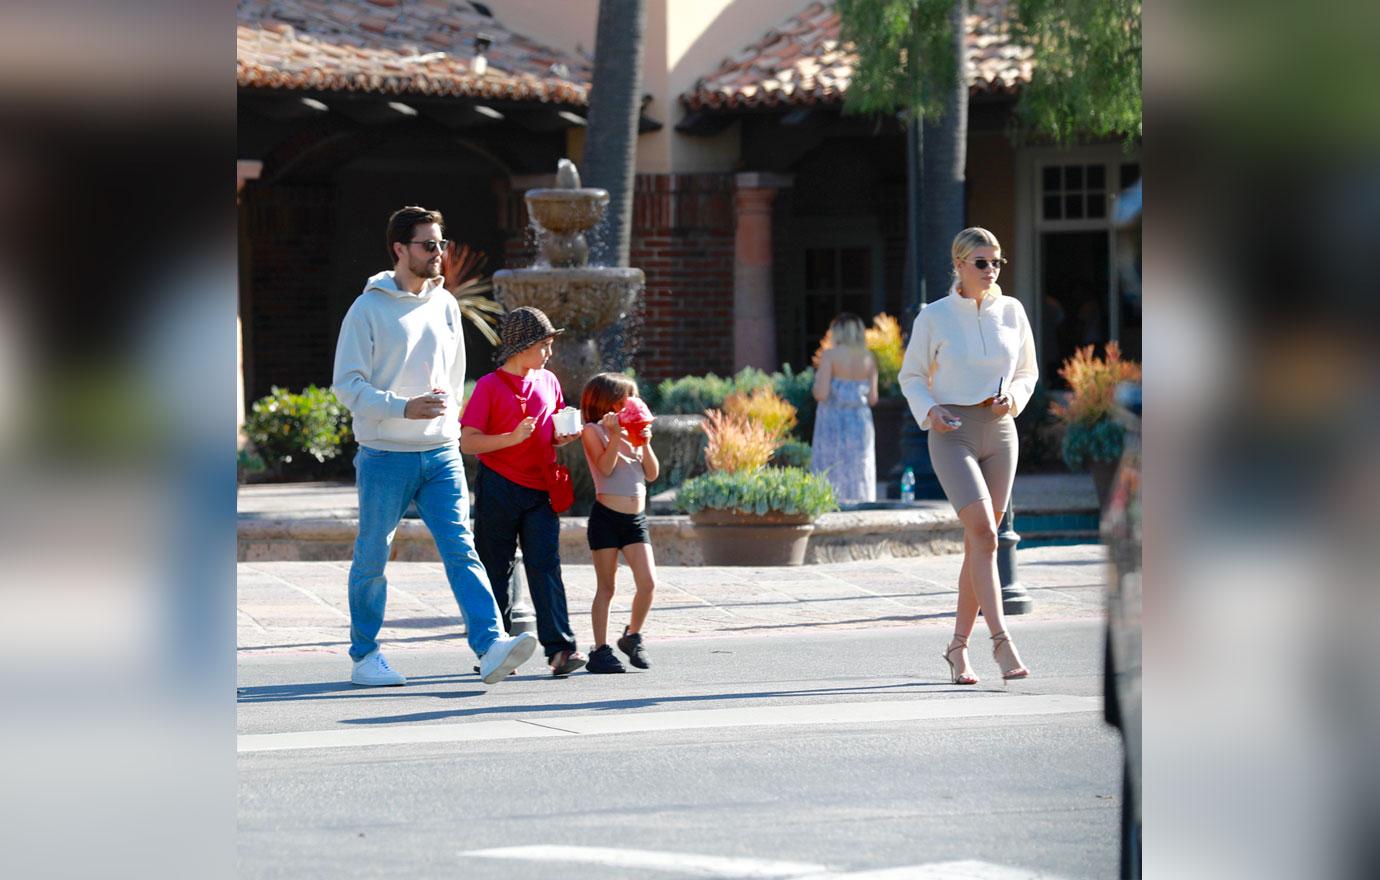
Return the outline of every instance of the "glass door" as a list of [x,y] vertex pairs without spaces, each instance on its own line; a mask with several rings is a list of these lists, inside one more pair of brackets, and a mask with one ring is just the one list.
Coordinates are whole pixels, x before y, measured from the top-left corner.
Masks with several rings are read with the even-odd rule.
[[1124,162],[1118,146],[1099,150],[1060,152],[1037,162],[1035,181],[1039,191],[1036,201],[1037,287],[1036,332],[1041,374],[1050,387],[1065,387],[1056,370],[1077,348],[1092,344],[1100,355],[1109,341],[1117,340],[1126,356],[1140,359],[1140,312],[1137,286],[1122,283],[1128,260],[1139,266],[1140,226],[1118,228],[1113,218],[1115,199],[1120,192],[1140,178],[1139,163]]

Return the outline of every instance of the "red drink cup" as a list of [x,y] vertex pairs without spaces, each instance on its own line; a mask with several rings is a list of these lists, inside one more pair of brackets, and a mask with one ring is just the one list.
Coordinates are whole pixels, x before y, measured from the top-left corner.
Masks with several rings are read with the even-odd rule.
[[646,441],[642,435],[642,431],[654,421],[654,417],[647,406],[640,398],[630,397],[626,401],[618,417],[620,426],[628,432],[630,445],[637,447],[644,445]]

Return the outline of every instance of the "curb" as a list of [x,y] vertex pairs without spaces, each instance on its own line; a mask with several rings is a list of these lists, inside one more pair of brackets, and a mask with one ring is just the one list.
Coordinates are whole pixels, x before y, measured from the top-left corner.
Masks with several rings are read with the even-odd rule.
[[[805,561],[809,564],[930,556],[962,552],[962,525],[946,503],[921,504],[908,509],[837,512],[821,515],[810,539]],[[358,518],[240,518],[237,523],[238,562],[283,561],[350,561],[358,526]],[[648,525],[658,565],[703,566],[699,544],[688,516],[648,516]],[[430,531],[420,520],[404,519],[396,531],[390,559],[421,562],[440,562]],[[587,543],[587,517],[561,517],[560,548],[562,562],[569,564],[591,564],[591,555]]]

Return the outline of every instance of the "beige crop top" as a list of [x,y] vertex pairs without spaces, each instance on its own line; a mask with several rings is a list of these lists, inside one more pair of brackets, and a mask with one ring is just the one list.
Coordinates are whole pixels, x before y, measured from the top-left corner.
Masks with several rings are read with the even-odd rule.
[[[633,447],[634,457],[630,457],[620,451],[618,455],[614,467],[608,476],[604,476],[586,450],[586,459],[595,484],[597,494],[640,497],[646,494],[645,476],[642,463],[643,449],[639,447]],[[603,426],[596,423],[588,423],[594,425],[602,441],[607,445],[609,441],[608,435]]]

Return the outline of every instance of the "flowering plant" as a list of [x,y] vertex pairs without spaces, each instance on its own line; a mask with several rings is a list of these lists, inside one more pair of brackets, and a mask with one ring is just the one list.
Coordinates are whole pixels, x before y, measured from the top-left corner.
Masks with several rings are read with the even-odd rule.
[[[767,468],[795,422],[795,409],[768,388],[759,388],[748,394],[740,393],[727,397],[724,410],[708,409],[704,429],[708,437],[705,457],[711,472],[686,481],[677,493],[678,508],[692,514],[705,510],[728,510],[757,516],[773,513],[817,517],[820,513],[838,508],[834,492],[826,478],[785,462]],[[792,456],[799,457],[798,447],[806,445],[795,441]]]
[[745,415],[728,413],[711,409],[706,414],[704,429],[709,439],[705,453],[707,463],[711,471],[730,472],[754,471],[764,468],[781,442],[781,438],[759,422],[755,422]]
[[727,416],[744,418],[750,423],[761,425],[773,438],[782,439],[797,425],[797,409],[778,395],[768,386],[760,386],[749,392],[737,392],[725,398],[722,410]]
[[1073,470],[1081,470],[1091,461],[1118,461],[1123,447],[1124,429],[1112,416],[1116,387],[1123,382],[1141,382],[1142,366],[1132,361],[1123,360],[1117,342],[1107,343],[1105,358],[1094,357],[1092,345],[1077,349],[1074,355],[1065,361],[1058,373],[1068,384],[1072,393],[1066,404],[1052,403],[1049,411],[1067,427],[1062,452],[1066,464]]

